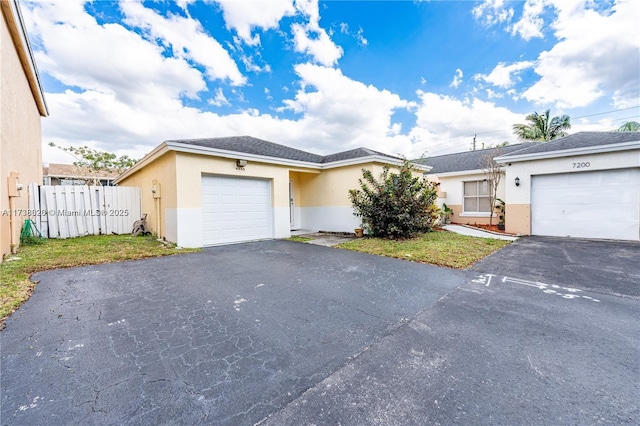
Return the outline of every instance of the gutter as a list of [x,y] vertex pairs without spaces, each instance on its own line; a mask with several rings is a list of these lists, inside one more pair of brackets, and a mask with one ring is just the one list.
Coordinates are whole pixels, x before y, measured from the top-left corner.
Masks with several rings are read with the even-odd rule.
[[552,158],[557,158],[573,156],[595,154],[640,149],[640,141],[633,141],[615,144],[602,145],[569,149],[544,152],[539,152],[509,156],[511,155],[506,155],[494,158],[497,162],[504,163],[521,162]]
[[47,117],[49,113],[45,98],[44,93],[34,57],[24,23],[20,8],[17,0],[0,0],[0,6],[7,22],[8,29],[25,73],[32,93],[37,105],[39,112],[42,117]]

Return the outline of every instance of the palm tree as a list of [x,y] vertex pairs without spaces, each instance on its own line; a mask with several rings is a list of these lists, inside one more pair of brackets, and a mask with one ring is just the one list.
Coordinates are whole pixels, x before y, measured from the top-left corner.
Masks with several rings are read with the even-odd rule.
[[636,132],[640,131],[640,123],[639,123],[635,121],[630,121],[621,125],[617,130],[619,132]]
[[534,113],[525,117],[528,124],[517,124],[513,125],[514,132],[521,140],[546,142],[557,138],[569,135],[565,130],[571,129],[570,118],[568,115],[557,116],[550,119],[550,110],[546,110],[543,114]]

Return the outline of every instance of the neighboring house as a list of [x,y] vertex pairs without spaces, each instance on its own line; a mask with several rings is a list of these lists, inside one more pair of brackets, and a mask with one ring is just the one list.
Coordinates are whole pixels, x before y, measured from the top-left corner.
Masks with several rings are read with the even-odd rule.
[[[500,147],[501,153],[495,160],[504,165],[505,172],[497,191],[497,196],[506,202],[505,222],[507,232],[531,235],[595,238],[640,241],[640,132],[580,132],[575,134],[548,142],[530,142]],[[489,186],[482,169],[484,156],[495,154],[495,148],[433,157],[418,161],[432,167],[428,175],[429,179],[440,183],[439,201],[445,203],[454,210],[453,222],[465,224],[486,224],[489,220]]]
[[[453,210],[452,222],[463,224],[488,224],[491,212],[490,199],[490,185],[483,170],[486,158],[494,156],[498,153],[502,155],[516,151],[539,143],[530,142],[496,148],[469,151],[420,159],[414,161],[431,167],[427,175],[428,180],[440,183],[438,196],[440,204],[445,203]],[[505,196],[505,180],[503,175],[497,190],[497,197],[504,200]],[[498,222],[497,216],[494,211],[494,225]]]
[[59,164],[52,163],[43,165],[43,185],[90,185],[113,186],[113,180],[118,176],[117,172],[110,171],[106,170],[94,171],[87,167],[67,164]]
[[533,235],[561,236],[640,241],[640,132],[580,132],[572,135],[545,143],[539,143],[524,149],[502,155],[497,160],[505,164],[506,230],[510,232]]
[[41,117],[46,117],[48,112],[38,73],[17,0],[0,0],[1,18],[0,27],[0,208],[2,212],[0,219],[0,260],[18,248],[20,231],[25,217],[22,213],[28,209],[28,184],[42,182]]
[[[357,188],[364,167],[379,175],[385,164],[402,165],[402,159],[364,148],[323,156],[247,136],[165,141],[115,180],[117,185],[142,187],[142,211],[148,214],[147,222],[158,235],[185,247],[197,247],[261,239],[290,237],[292,228],[319,231],[352,232],[362,223],[354,214],[347,190]],[[418,166],[423,172],[429,169],[424,166]]]

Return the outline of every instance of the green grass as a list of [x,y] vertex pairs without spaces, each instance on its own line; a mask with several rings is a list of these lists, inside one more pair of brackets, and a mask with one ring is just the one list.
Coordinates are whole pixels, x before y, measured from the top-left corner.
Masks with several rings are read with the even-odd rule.
[[461,269],[467,268],[477,261],[509,244],[511,242],[495,239],[486,239],[466,236],[445,231],[435,231],[424,234],[412,239],[402,240],[397,241],[377,238],[363,238],[340,244],[336,247],[350,250],[425,263]]
[[313,238],[298,236],[293,236],[287,239],[290,241],[301,242],[307,242],[313,240]]
[[[28,299],[37,283],[30,282],[29,276],[34,273],[47,270],[120,261],[177,254],[198,251],[200,249],[176,249],[174,245],[160,243],[153,237],[132,237],[128,235],[104,235],[65,239],[54,239],[42,240],[42,244],[24,245],[20,246],[17,256],[9,256],[0,266],[0,330],[6,317],[18,308],[22,303]],[[7,261],[13,257],[20,259]]]

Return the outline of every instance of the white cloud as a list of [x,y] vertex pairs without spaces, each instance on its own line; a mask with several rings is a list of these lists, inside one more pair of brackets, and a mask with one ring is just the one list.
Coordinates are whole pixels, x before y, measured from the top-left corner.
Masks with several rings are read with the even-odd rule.
[[368,45],[368,40],[363,36],[364,30],[361,28],[360,27],[355,36],[361,45]]
[[[280,110],[295,118],[284,118],[261,111],[244,99],[243,90],[250,94],[249,86],[238,86],[244,77],[219,61],[215,63],[209,55],[222,53],[211,48],[215,40],[204,31],[197,20],[176,16],[163,17],[137,3],[123,4],[123,12],[128,24],[145,28],[143,36],[118,24],[99,25],[84,9],[81,2],[31,3],[25,9],[30,35],[34,35],[39,69],[72,88],[62,93],[46,93],[52,116],[43,121],[43,139],[65,146],[87,144],[96,148],[139,157],[166,139],[221,136],[247,134],[319,153],[328,153],[364,146],[384,152],[416,157],[426,151],[433,155],[468,149],[473,134],[478,134],[478,146],[516,140],[511,133],[512,123],[523,122],[524,117],[496,104],[475,98],[481,93],[494,101],[502,96],[518,98],[518,72],[533,66],[541,79],[525,93],[532,99],[541,102],[574,102],[586,93],[613,93],[617,104],[637,99],[638,75],[629,73],[631,62],[638,63],[638,52],[629,51],[637,34],[618,20],[623,12],[631,17],[638,9],[629,3],[619,4],[610,16],[580,9],[554,7],[558,15],[553,27],[560,41],[535,62],[499,63],[489,74],[473,76],[497,87],[510,88],[503,94],[486,89],[464,100],[421,91],[417,92],[418,103],[403,99],[397,94],[352,79],[333,67],[343,53],[321,27],[317,1],[295,3],[300,16],[294,18],[300,33],[293,41],[303,43],[295,48],[311,56],[311,62],[295,65],[296,80],[286,84],[277,81],[277,96],[288,96]],[[268,71],[268,65],[262,66],[259,50],[247,48],[245,36],[253,43],[257,36],[250,32],[256,28],[272,28],[267,24],[260,24],[250,16],[244,16],[244,30],[237,30],[238,46],[226,45],[223,52],[231,51],[251,71]],[[244,109],[239,113],[223,115],[186,106],[183,97],[208,99],[210,105],[227,106],[230,98]],[[415,112],[416,124],[412,130],[403,127],[393,114]],[[585,34],[570,18],[603,30],[606,34]],[[223,84],[208,94],[206,80],[215,78],[230,82],[231,86]],[[262,100],[272,100],[273,90],[254,82]],[[463,72],[457,69],[452,84],[456,88],[462,80]],[[551,100],[541,96],[546,83]],[[57,156],[45,148],[45,159]],[[190,4],[188,0],[181,3],[187,9]],[[581,36],[585,46],[578,44]]]
[[228,29],[234,29],[242,40],[249,45],[256,45],[260,44],[260,39],[258,34],[252,34],[253,28],[259,28],[264,30],[278,28],[280,20],[284,17],[294,15],[296,10],[293,4],[293,0],[214,0],[222,9],[225,22]]
[[213,79],[229,79],[234,86],[244,84],[246,80],[229,54],[214,38],[206,34],[199,21],[175,15],[166,18],[147,8],[137,1],[120,1],[120,7],[125,16],[124,23],[145,30],[154,39],[159,39],[166,46],[171,46],[174,57],[189,59],[205,67],[208,76]]
[[544,25],[544,20],[540,15],[543,13],[545,5],[545,0],[527,0],[523,7],[523,12],[520,20],[512,25],[509,29],[512,35],[518,35],[527,41],[534,37],[543,38],[542,29]]
[[269,64],[262,66],[257,65],[252,57],[245,54],[242,54],[240,59],[244,65],[247,70],[253,72],[271,72],[271,68]]
[[504,94],[502,93],[496,92],[490,89],[486,89],[486,93],[488,98],[490,99],[497,98],[499,99],[504,97]]
[[482,80],[495,86],[503,88],[511,88],[516,82],[518,73],[534,66],[534,62],[530,61],[522,61],[507,65],[501,61],[488,75],[478,74],[474,76],[474,80]]
[[294,47],[297,52],[308,54],[317,62],[323,65],[331,66],[337,63],[338,59],[342,56],[343,52],[342,48],[334,44],[324,29],[314,30],[305,25],[293,24],[291,28],[294,38]]
[[176,3],[178,7],[180,7],[183,11],[187,12],[188,10],[188,6],[196,2],[196,0],[175,0]]
[[484,2],[476,6],[472,9],[472,13],[475,19],[479,21],[486,26],[491,26],[511,21],[514,15],[514,8],[506,7],[503,0],[485,0]]
[[32,31],[42,49],[35,53],[40,69],[66,85],[106,93],[112,93],[120,99],[132,104],[152,102],[154,98],[177,98],[183,95],[194,97],[206,87],[201,71],[191,67],[183,58],[165,58],[161,48],[119,25],[114,24],[98,25],[94,18],[88,15],[79,2],[45,3],[32,3],[34,8],[27,11]]
[[355,32],[351,32],[347,23],[341,22],[340,25],[340,32],[344,34],[349,35],[353,37],[357,40],[360,45],[364,46],[368,45],[368,41],[364,36],[364,31],[360,26],[359,29]]
[[293,99],[285,101],[286,108],[303,115],[299,122],[306,132],[302,142],[309,148],[316,147],[325,152],[331,152],[338,145],[344,149],[364,146],[390,153],[405,152],[410,149],[410,141],[405,137],[396,136],[398,127],[391,122],[395,110],[410,108],[411,104],[397,95],[385,90],[350,79],[339,70],[312,64],[300,64],[295,67],[296,73],[300,76],[302,86]]
[[534,69],[541,79],[522,94],[525,99],[541,104],[554,104],[560,108],[569,108],[589,105],[607,93],[612,93],[612,101],[616,107],[625,107],[637,104],[638,99],[640,51],[639,47],[640,31],[636,19],[640,14],[640,2],[632,0],[618,0],[610,11],[599,11],[582,6],[558,1],[554,5],[559,15],[553,25],[555,35],[560,41],[550,50],[541,53]]
[[319,17],[318,0],[300,0],[296,2],[296,9],[308,18],[307,24],[292,23],[291,29],[294,39],[294,47],[295,51],[308,54],[312,57],[315,62],[327,66],[334,66],[343,53],[343,49],[335,44],[327,33],[319,24]]
[[207,100],[208,104],[216,106],[231,105],[225,96],[222,88],[218,88],[214,97]]
[[[402,126],[393,120],[395,110],[412,108],[411,103],[388,91],[350,79],[339,70],[312,64],[301,64],[294,67],[303,87],[296,91],[295,98],[286,101],[286,107],[300,116],[295,119],[286,119],[263,113],[252,106],[237,114],[222,115],[184,106],[176,97],[160,96],[141,105],[128,103],[111,92],[91,90],[81,92],[47,93],[47,99],[55,120],[43,120],[43,134],[46,140],[63,146],[88,144],[97,148],[140,157],[163,140],[172,139],[248,134],[287,145],[320,153],[329,153],[364,146],[383,152],[408,154],[412,152],[412,139],[401,134]],[[219,88],[211,102],[225,104],[224,92]],[[55,161],[56,153],[45,149],[45,161]]]
[[461,84],[463,76],[463,74],[462,70],[458,68],[455,73],[452,82],[450,83],[450,87],[457,88]]
[[409,136],[414,140],[413,157],[419,156],[425,152],[430,156],[462,151],[470,148],[474,133],[478,134],[477,141],[477,147],[493,145],[507,141],[512,143],[516,142],[511,130],[512,123],[522,122],[524,116],[510,111],[491,102],[487,102],[476,98],[460,99],[419,90],[417,93],[420,99],[420,103],[416,113],[417,120],[416,125],[411,131]]
[[[586,0],[526,0],[521,17],[516,23],[511,23],[512,14],[503,0],[487,0],[473,9],[474,17],[486,25],[504,24],[505,30],[526,40],[544,36],[543,32],[552,31],[558,42],[550,49],[540,53],[533,68],[540,78],[521,94],[520,98],[542,105],[554,104],[559,108],[570,108],[587,106],[604,96],[609,96],[614,106],[622,108],[637,104],[640,79],[638,68],[640,61],[640,31],[636,21],[640,13],[640,3],[636,0],[613,0],[613,4]],[[514,84],[513,77],[520,69],[515,66],[527,66],[532,62],[524,61],[507,66],[500,62],[489,75],[479,75],[478,77],[499,87],[509,87]]]

